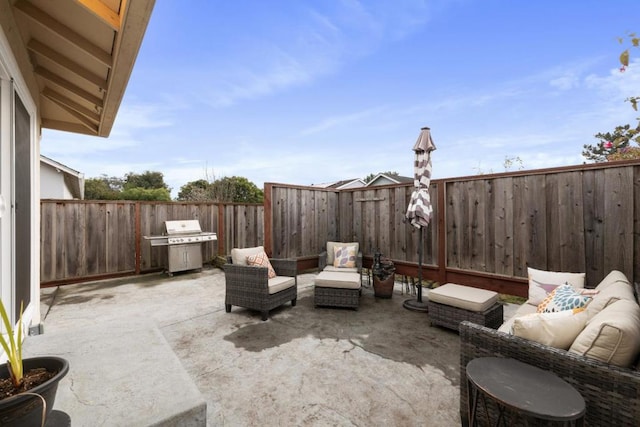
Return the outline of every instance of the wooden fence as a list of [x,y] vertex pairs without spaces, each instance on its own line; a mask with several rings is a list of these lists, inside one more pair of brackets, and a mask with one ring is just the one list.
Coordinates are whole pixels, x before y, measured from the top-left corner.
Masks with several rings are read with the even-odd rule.
[[[611,269],[618,269],[634,281],[640,281],[640,161],[621,162],[436,180],[432,181],[430,191],[434,212],[431,224],[423,232],[423,277],[442,282],[457,282],[522,296],[526,295],[527,266],[548,270],[586,272],[588,285],[596,285]],[[203,230],[218,233],[218,242],[205,244],[204,260],[228,253],[231,248],[264,245],[271,257],[297,257],[300,270],[316,267],[318,254],[329,240],[360,242],[367,266],[376,250],[394,260],[398,273],[417,276],[419,230],[403,220],[413,187],[405,184],[358,189],[336,190],[266,183],[264,205],[189,203],[65,201],[43,201],[41,232],[41,281],[44,286],[119,274],[130,274],[158,270],[166,265],[166,247],[151,248],[142,236],[161,234],[164,221],[175,219],[199,219]]]
[[[430,191],[435,214],[423,235],[424,277],[442,282],[458,282],[526,297],[527,266],[545,270],[586,272],[588,286],[595,286],[611,269],[618,269],[636,282],[640,275],[640,161],[630,161],[438,180],[432,180]],[[312,267],[318,252],[323,250],[326,240],[359,241],[367,261],[377,249],[395,261],[398,273],[416,276],[418,230],[403,220],[413,187],[409,184],[339,191],[268,183],[265,187],[266,197],[265,205],[267,246],[276,257],[298,257],[304,267]]]
[[217,232],[218,241],[203,243],[203,260],[210,261],[219,254],[225,254],[227,248],[259,245],[264,241],[264,210],[262,205],[216,204],[209,203],[102,201],[43,200],[41,204],[41,285],[46,286],[162,270],[167,264],[167,247],[152,247],[144,237],[163,234],[165,220],[198,219],[204,231]]

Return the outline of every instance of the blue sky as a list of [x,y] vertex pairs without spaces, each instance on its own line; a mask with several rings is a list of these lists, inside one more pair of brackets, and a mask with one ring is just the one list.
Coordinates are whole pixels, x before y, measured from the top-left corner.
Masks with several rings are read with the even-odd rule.
[[639,116],[624,99],[640,94],[640,48],[632,52],[632,63],[625,73],[619,73],[618,56],[623,49],[616,39],[630,31],[640,32],[640,0],[521,1],[517,0],[319,0],[223,1],[201,0],[157,0],[140,52],[110,137],[106,139],[43,130],[41,153],[91,177],[105,175],[123,177],[127,172],[162,171],[174,197],[185,182],[241,175],[262,188],[264,181],[308,185],[390,171],[412,177],[413,147],[422,126],[430,126],[437,149],[432,155],[434,179],[503,171],[505,158],[521,158],[525,169],[581,164],[583,144],[595,143],[594,133],[612,131],[617,125],[631,123]]

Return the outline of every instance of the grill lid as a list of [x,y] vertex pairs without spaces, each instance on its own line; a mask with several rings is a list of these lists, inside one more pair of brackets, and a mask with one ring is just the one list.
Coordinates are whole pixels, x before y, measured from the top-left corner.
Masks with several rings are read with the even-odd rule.
[[198,220],[173,220],[171,221],[165,221],[166,235],[170,236],[183,235],[193,234],[197,234],[201,233],[201,229],[200,224]]

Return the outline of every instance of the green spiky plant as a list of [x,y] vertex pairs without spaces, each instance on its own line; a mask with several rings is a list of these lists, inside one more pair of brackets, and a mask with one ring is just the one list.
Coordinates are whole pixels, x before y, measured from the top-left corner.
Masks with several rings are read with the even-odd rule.
[[6,339],[4,334],[0,334],[0,343],[2,346],[8,357],[7,364],[11,380],[15,388],[18,389],[22,384],[24,380],[23,372],[22,353],[22,320],[23,304],[21,303],[17,334],[17,341],[15,336],[13,327],[9,320],[9,318],[3,302],[0,299],[0,314],[8,335]]

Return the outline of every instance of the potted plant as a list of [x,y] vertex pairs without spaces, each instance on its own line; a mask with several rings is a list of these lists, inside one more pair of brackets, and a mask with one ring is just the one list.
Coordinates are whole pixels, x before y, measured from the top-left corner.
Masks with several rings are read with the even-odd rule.
[[22,319],[23,308],[21,303],[20,316],[17,328],[17,337],[6,310],[0,299],[0,315],[6,331],[6,336],[0,333],[0,344],[7,356],[6,369],[0,368],[0,426],[44,426],[45,422],[53,407],[58,383],[68,372],[69,366],[65,359],[57,357],[38,357],[22,359],[22,340],[23,336]]
[[373,277],[374,296],[382,298],[391,298],[395,281],[395,268],[393,262],[387,258],[383,258],[381,253],[374,253],[374,264],[372,269]]

